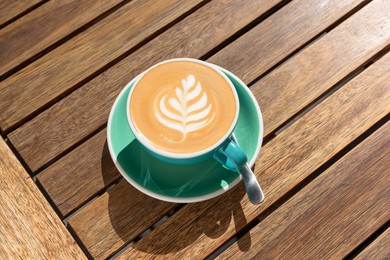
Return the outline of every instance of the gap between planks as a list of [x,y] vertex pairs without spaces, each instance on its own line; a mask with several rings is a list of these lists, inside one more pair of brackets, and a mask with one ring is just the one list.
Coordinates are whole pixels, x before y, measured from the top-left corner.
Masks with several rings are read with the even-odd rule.
[[70,225],[67,224],[65,225],[67,229],[83,252],[87,257],[89,259],[94,259],[91,254],[88,250],[87,248],[81,240],[77,234],[74,230]]
[[70,219],[85,207],[89,204],[91,203],[99,197],[110,190],[114,187],[123,179],[122,175],[121,175],[111,183],[108,185],[107,185],[105,189],[103,189],[97,193],[96,193],[93,195],[87,200],[82,204],[77,207],[76,207],[68,213],[63,216],[63,221],[67,223],[69,219]]
[[41,51],[34,55],[12,68],[0,75],[0,82],[11,76],[30,64],[39,59],[51,51],[55,49],[67,41],[75,37],[92,26],[96,24],[118,10],[132,0],[124,0],[91,20],[85,24],[71,32],[67,35],[51,44],[45,48]]
[[2,29],[19,19],[24,16],[38,8],[49,1],[50,0],[43,0],[31,6],[25,10],[13,17],[9,19],[0,25],[0,29]]
[[35,175],[27,164],[23,157],[21,156],[19,152],[8,137],[7,134],[3,133],[2,134],[4,139],[5,139],[8,146],[11,150],[15,156],[18,160],[29,175],[30,177],[34,177]]
[[363,251],[373,242],[379,237],[387,230],[390,228],[390,220],[389,220],[377,230],[370,236],[347,255],[344,259],[354,259]]

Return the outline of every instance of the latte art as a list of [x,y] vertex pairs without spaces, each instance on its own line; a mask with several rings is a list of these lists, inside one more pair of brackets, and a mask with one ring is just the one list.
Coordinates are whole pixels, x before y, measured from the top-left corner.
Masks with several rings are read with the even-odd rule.
[[223,74],[201,62],[194,62],[186,60],[178,60],[159,64],[146,71],[135,84],[130,94],[128,106],[132,130],[138,134],[137,139],[140,139],[152,147],[161,151],[177,154],[188,154],[205,150],[227,137],[233,130],[234,124],[238,114],[238,100],[233,86]]
[[186,79],[182,79],[182,86],[175,88],[175,97],[168,97],[165,94],[156,105],[155,103],[156,117],[165,126],[181,132],[183,136],[180,142],[184,141],[188,133],[199,130],[209,124],[215,116],[215,111],[212,111],[212,104],[209,103],[207,95],[203,90],[200,81],[196,82],[196,78],[191,73]]

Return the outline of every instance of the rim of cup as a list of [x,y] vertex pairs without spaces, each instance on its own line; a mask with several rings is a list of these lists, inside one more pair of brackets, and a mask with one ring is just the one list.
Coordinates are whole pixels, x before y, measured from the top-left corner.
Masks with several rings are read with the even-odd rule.
[[[226,140],[232,134],[238,120],[240,104],[237,92],[233,84],[227,76],[216,66],[210,63],[196,59],[190,58],[175,58],[173,59],[165,60],[154,65],[149,68],[145,71],[141,73],[134,83],[131,89],[127,98],[126,105],[126,110],[127,120],[130,127],[137,140],[144,146],[151,151],[162,156],[174,159],[188,159],[198,157],[208,153],[214,150]],[[138,132],[131,119],[130,112],[130,102],[132,94],[138,83],[146,73],[155,68],[163,64],[177,61],[187,61],[197,63],[207,67],[213,70],[223,77],[230,87],[233,93],[235,101],[236,107],[236,112],[233,120],[229,128],[223,136],[215,143],[211,146],[199,151],[188,153],[177,153],[165,151],[157,148],[150,143],[143,135]]]

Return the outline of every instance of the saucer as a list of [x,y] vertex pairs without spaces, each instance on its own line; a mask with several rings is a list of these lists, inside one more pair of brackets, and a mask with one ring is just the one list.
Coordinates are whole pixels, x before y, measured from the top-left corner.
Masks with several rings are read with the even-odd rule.
[[[148,153],[136,139],[127,122],[126,109],[126,103],[129,92],[138,76],[127,84],[116,99],[110,113],[107,128],[107,140],[110,154],[118,170],[129,183],[142,192],[155,198],[165,201],[179,203],[198,202],[218,196],[235,186],[241,179],[241,175],[235,172],[230,171],[221,166],[215,159],[209,159],[200,163],[189,165],[175,165],[162,162]],[[252,167],[260,151],[263,135],[263,124],[261,112],[256,100],[249,88],[236,76],[223,68],[218,67],[231,80],[235,87],[239,98],[240,110],[238,121],[234,131],[234,135],[240,146],[247,153],[249,166]]]

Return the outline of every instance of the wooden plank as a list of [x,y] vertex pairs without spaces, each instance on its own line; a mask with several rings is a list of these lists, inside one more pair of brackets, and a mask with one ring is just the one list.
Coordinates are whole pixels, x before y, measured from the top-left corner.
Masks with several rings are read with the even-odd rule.
[[[368,259],[385,259],[389,257],[390,255],[390,229],[388,229],[383,233],[370,244],[361,252],[357,255],[355,259],[359,260]],[[387,195],[389,194],[384,194]]]
[[[47,169],[40,174],[38,179],[42,185],[46,190],[60,211],[64,216],[87,200],[93,197],[99,190],[112,184],[120,175],[112,161],[108,149],[106,139],[106,131],[103,130],[88,141],[82,144],[51,167]],[[74,158],[83,154],[82,160]]]
[[[390,165],[390,123],[388,123],[356,147],[270,215],[220,255],[220,259],[240,258],[245,259],[285,259],[313,259],[319,256],[324,259],[341,259],[362,242],[390,218],[390,176],[388,172]],[[386,253],[383,249],[378,250],[378,254]],[[239,248],[251,248],[245,252]],[[378,257],[372,257],[366,259],[381,259]]]
[[[390,94],[387,90],[389,86],[388,80],[389,68],[382,65],[389,63],[389,55],[383,62],[365,72],[364,77],[359,77],[345,90],[334,96],[323,106],[309,114],[282,134],[263,148],[262,155],[255,168],[258,177],[266,191],[267,199],[259,208],[250,204],[244,196],[244,190],[242,185],[238,186],[235,192],[229,192],[218,199],[185,206],[183,210],[175,214],[174,223],[168,220],[171,224],[164,234],[159,236],[146,236],[157,240],[147,241],[138,245],[144,245],[139,250],[148,250],[147,244],[157,246],[152,249],[161,252],[174,252],[188,254],[179,250],[190,244],[196,248],[208,247],[201,255],[205,256],[235,233],[235,228],[243,228],[247,222],[242,219],[242,212],[241,205],[245,206],[246,219],[256,217],[258,212],[270,205],[297,183],[311,173],[324,160],[331,157],[370,126],[376,120],[383,117],[389,110],[388,106],[381,106],[377,109],[378,104],[384,104]],[[71,217],[70,221],[76,232],[80,229],[89,231],[80,236],[81,240],[87,239],[98,238],[115,227],[115,222],[111,222],[109,226],[94,230],[73,223]],[[98,198],[74,216],[79,218],[102,203]],[[381,5],[373,4],[357,16],[363,16],[381,8]],[[240,217],[237,223],[229,225],[232,211]],[[294,66],[289,72],[307,77],[306,71],[293,71]],[[358,25],[353,22],[340,30],[351,30]],[[338,102],[345,102],[344,106],[336,113]],[[332,63],[327,67],[325,63],[322,68],[324,72],[331,69]],[[182,257],[200,253],[187,248],[189,254]],[[125,218],[131,217],[130,213],[121,213],[117,213]],[[283,97],[274,92],[274,101]],[[377,85],[366,86],[375,78]],[[215,232],[204,230],[208,227],[215,227]],[[332,34],[322,39],[331,42]],[[100,219],[102,214],[96,214],[93,219]],[[126,234],[128,230],[121,230],[119,234]],[[359,120],[358,117],[371,119],[365,121]],[[226,229],[226,233],[219,238],[216,234],[222,234]],[[209,210],[207,214],[203,214],[210,207],[216,210]],[[292,172],[291,179],[287,178],[290,173],[290,168]],[[329,86],[324,81],[324,90]],[[110,192],[125,192],[118,189]],[[265,114],[273,111],[262,110]],[[313,125],[322,127],[311,129]],[[323,56],[319,55],[317,59],[321,60]],[[283,181],[273,182],[278,178]],[[294,57],[298,62],[300,56]],[[356,89],[361,89],[356,95]],[[352,43],[357,39],[352,38]],[[371,100],[376,100],[374,105]],[[286,112],[290,108],[286,106]],[[172,239],[172,243],[166,242]],[[281,76],[282,82],[285,78]],[[381,19],[378,14],[377,19]],[[222,223],[217,225],[218,221]]]
[[[125,251],[118,259],[132,259],[150,257],[151,255],[179,259],[185,259],[195,255],[199,258],[204,258],[210,254],[261,214],[324,163],[332,157],[389,112],[390,84],[390,54],[327,99],[288,128],[262,148],[261,155],[255,165],[255,173],[263,188],[266,198],[261,205],[254,205],[249,202],[242,184],[221,196],[213,200],[195,204],[188,204],[165,222]],[[241,249],[248,250],[247,246]],[[96,205],[100,205],[97,199]]]
[[[351,1],[340,3],[343,1],[324,1],[294,1],[289,4],[277,14],[270,17],[243,36],[210,58],[210,62],[223,66],[230,71],[237,75],[246,83],[250,83],[284,58],[286,54],[291,52],[323,31],[331,24],[363,1]],[[285,48],[289,52],[271,51],[269,50],[284,50]]]
[[0,258],[5,259],[86,259],[84,254],[73,239],[66,229],[63,224],[27,173],[3,140],[0,137]]
[[0,64],[0,75],[5,73],[16,66],[37,54],[54,43],[61,39],[122,1],[122,0],[97,1],[91,0],[84,0],[80,1],[74,0],[55,0],[47,3],[33,12],[29,13],[0,31]]
[[[35,170],[86,136],[106,122],[110,107],[121,89],[130,79],[156,62],[169,58],[182,56],[198,58],[211,50],[250,21],[261,14],[274,5],[276,1],[243,1],[219,0],[208,4],[128,57],[91,81],[11,134],[11,139],[31,169]],[[256,45],[260,39],[252,40],[253,45],[261,49],[267,49],[269,54],[280,57],[272,62],[268,59],[249,60],[253,67],[269,69],[278,61],[293,51],[292,46],[274,44],[276,40],[280,39],[284,42],[298,42],[302,44],[308,39],[323,30],[324,26],[328,26],[361,2],[362,1],[329,1],[327,7],[323,9],[321,1],[311,0],[313,1],[294,1],[272,16],[272,23],[265,28],[256,26],[256,30],[273,32],[272,37],[268,37],[262,46]],[[318,27],[309,25],[296,32],[295,25],[288,22],[293,17],[300,17],[300,20],[317,20],[312,25],[322,24]],[[373,53],[363,51],[361,55],[367,57]],[[279,27],[281,23],[285,28],[279,31],[272,28]],[[243,59],[237,50],[235,54],[238,59]],[[285,34],[284,31],[294,31],[294,34]],[[228,67],[231,65],[217,62],[223,66]],[[352,68],[347,67],[346,70],[352,70],[357,64]],[[316,10],[313,14],[307,10]],[[210,24],[219,24],[219,26],[210,26]],[[222,53],[229,54],[223,48]],[[356,46],[364,47],[357,42]],[[378,47],[373,47],[373,52]],[[310,9],[304,8],[310,6]],[[241,41],[240,37],[237,41]]]
[[149,36],[199,4],[203,0],[191,0],[187,1],[171,0],[146,1],[134,0],[124,6],[106,18],[39,59],[2,82],[0,86],[0,125],[4,131],[43,106],[48,102],[70,89],[75,85],[144,40]]
[[[72,219],[71,226],[77,229],[78,236],[82,238],[83,244],[87,246],[93,257],[97,259],[102,259],[107,257],[122,246],[126,241],[130,241],[134,238],[136,234],[140,234],[170,212],[177,205],[173,203],[163,202],[145,195],[134,188],[128,183],[123,180],[106,193],[99,197],[99,205],[92,203],[87,206],[88,210],[81,210],[82,214],[77,214]],[[91,232],[96,236],[90,236]],[[103,233],[99,232],[102,230],[106,231]],[[97,220],[96,215],[100,216]]]
[[42,0],[1,0],[0,3],[0,25],[1,25],[27,10],[40,2],[42,2]]
[[[175,48],[180,42],[191,52],[196,52],[199,56],[210,50],[250,21],[273,6],[270,1],[248,1],[244,2],[228,0],[216,0],[206,5],[175,26],[162,36],[157,38],[155,43],[151,43],[142,53],[146,55],[153,55],[144,59],[140,57],[132,60],[132,64],[124,63],[127,67],[137,68],[138,63],[151,62],[160,56],[155,53],[160,50],[157,43],[176,42],[167,46],[173,46],[163,54],[174,56],[183,49]],[[52,130],[42,140],[31,132],[35,139],[34,146],[24,147],[28,149],[42,145],[39,149],[48,144],[47,140],[55,136],[58,141],[52,150],[47,149],[41,158],[46,159],[45,153],[52,156],[68,145],[94,129],[107,120],[109,110],[113,100],[126,83],[110,82],[103,83],[100,76],[89,84],[54,106],[50,113],[45,112],[32,124],[28,124],[30,130],[38,131],[36,122],[41,122],[43,128]],[[108,182],[102,181],[102,174],[99,162],[93,163],[78,160],[79,154],[85,154],[90,150],[99,151],[99,158],[108,155],[107,151],[102,151],[105,135],[101,132],[98,137],[87,141],[86,148],[78,148],[38,175],[38,178],[60,210],[64,215],[104,188]],[[24,129],[10,135],[13,142],[29,137],[25,136],[25,127]],[[122,81],[127,80],[122,74],[125,68],[122,66],[116,69],[114,75]],[[223,24],[227,19],[230,23],[222,30],[214,26],[210,27],[210,18],[216,24]],[[53,117],[64,115],[64,109],[70,109],[67,117],[63,118],[55,123]],[[40,160],[38,155],[35,160],[30,161],[34,170],[37,166]],[[74,123],[84,125],[82,128],[72,130]],[[80,108],[88,103],[90,107],[87,111]],[[69,192],[58,192],[59,186],[63,188]],[[66,133],[66,137],[62,140],[57,139]],[[111,178],[119,176],[116,170]],[[89,117],[88,122],[84,124],[85,116]],[[189,26],[198,30],[188,30]],[[201,41],[194,41],[200,37]],[[47,125],[54,124],[52,128]],[[31,138],[26,144],[33,140]],[[177,35],[176,39],[173,35]]]

